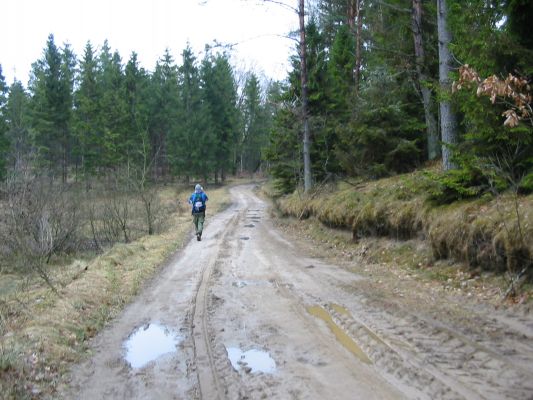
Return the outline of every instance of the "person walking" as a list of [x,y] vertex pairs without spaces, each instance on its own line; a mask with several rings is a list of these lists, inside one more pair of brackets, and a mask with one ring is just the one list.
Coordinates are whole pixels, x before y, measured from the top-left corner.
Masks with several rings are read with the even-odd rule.
[[201,241],[202,232],[205,219],[206,203],[208,200],[208,198],[200,184],[196,184],[195,188],[195,192],[190,196],[189,201],[192,206],[192,210],[193,222],[195,229],[196,236],[198,241]]

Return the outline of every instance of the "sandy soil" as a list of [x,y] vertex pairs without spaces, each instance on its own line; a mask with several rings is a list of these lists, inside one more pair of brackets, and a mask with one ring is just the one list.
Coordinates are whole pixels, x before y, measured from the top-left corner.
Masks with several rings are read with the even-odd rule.
[[[208,218],[202,242],[192,240],[111,326],[94,339],[91,358],[74,368],[69,385],[61,397],[76,399],[403,399],[533,399],[533,318],[529,313],[498,310],[460,297],[443,296],[412,280],[400,280],[392,274],[379,279],[356,273],[353,264],[362,262],[337,263],[307,243],[280,232],[272,223],[267,204],[255,195],[251,185],[232,188],[233,206],[224,212]],[[170,345],[156,353],[155,347],[170,339]],[[134,338],[145,333],[148,339],[138,344]],[[132,361],[134,352],[147,351],[136,361]],[[151,336],[152,328],[159,328],[158,334]]]

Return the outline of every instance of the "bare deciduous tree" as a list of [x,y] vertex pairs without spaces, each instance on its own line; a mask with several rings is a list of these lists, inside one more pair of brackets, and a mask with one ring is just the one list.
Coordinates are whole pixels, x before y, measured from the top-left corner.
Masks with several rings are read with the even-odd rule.
[[33,175],[32,170],[28,168],[13,172],[8,179],[6,187],[7,201],[4,217],[5,225],[0,233],[3,237],[5,245],[4,250],[22,272],[37,273],[53,290],[57,290],[47,269],[52,255],[75,250],[78,245],[78,232],[81,225],[79,209],[79,204],[68,185],[62,184]]

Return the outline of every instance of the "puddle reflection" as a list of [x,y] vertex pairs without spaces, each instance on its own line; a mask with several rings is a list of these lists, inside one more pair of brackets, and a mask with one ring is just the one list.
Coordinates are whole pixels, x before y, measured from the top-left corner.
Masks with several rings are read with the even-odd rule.
[[133,332],[123,345],[126,350],[125,360],[130,364],[132,368],[139,368],[165,354],[176,351],[176,345],[180,342],[181,338],[167,328],[157,324],[149,324],[140,327]]
[[261,372],[271,374],[275,372],[276,368],[276,363],[270,356],[268,352],[256,349],[252,349],[245,352],[238,348],[232,347],[226,347],[227,353],[233,368],[237,371],[243,370],[248,373],[256,373]]

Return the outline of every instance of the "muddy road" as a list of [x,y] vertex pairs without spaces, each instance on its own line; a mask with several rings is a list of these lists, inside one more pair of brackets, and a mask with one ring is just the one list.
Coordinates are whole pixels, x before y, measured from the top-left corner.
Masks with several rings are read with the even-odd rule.
[[[355,273],[344,265],[334,265],[325,257],[313,257],[305,244],[289,239],[275,228],[270,218],[267,204],[255,195],[251,185],[232,188],[233,206],[216,216],[209,215],[202,242],[192,240],[120,316],[93,341],[91,358],[73,370],[69,389],[62,397],[76,399],[467,399],[533,399],[533,318],[526,313],[515,315],[468,304],[448,304],[437,299],[416,300],[412,289],[400,297],[386,292],[376,295],[364,283],[368,278]],[[409,303],[409,292],[414,295]]]

